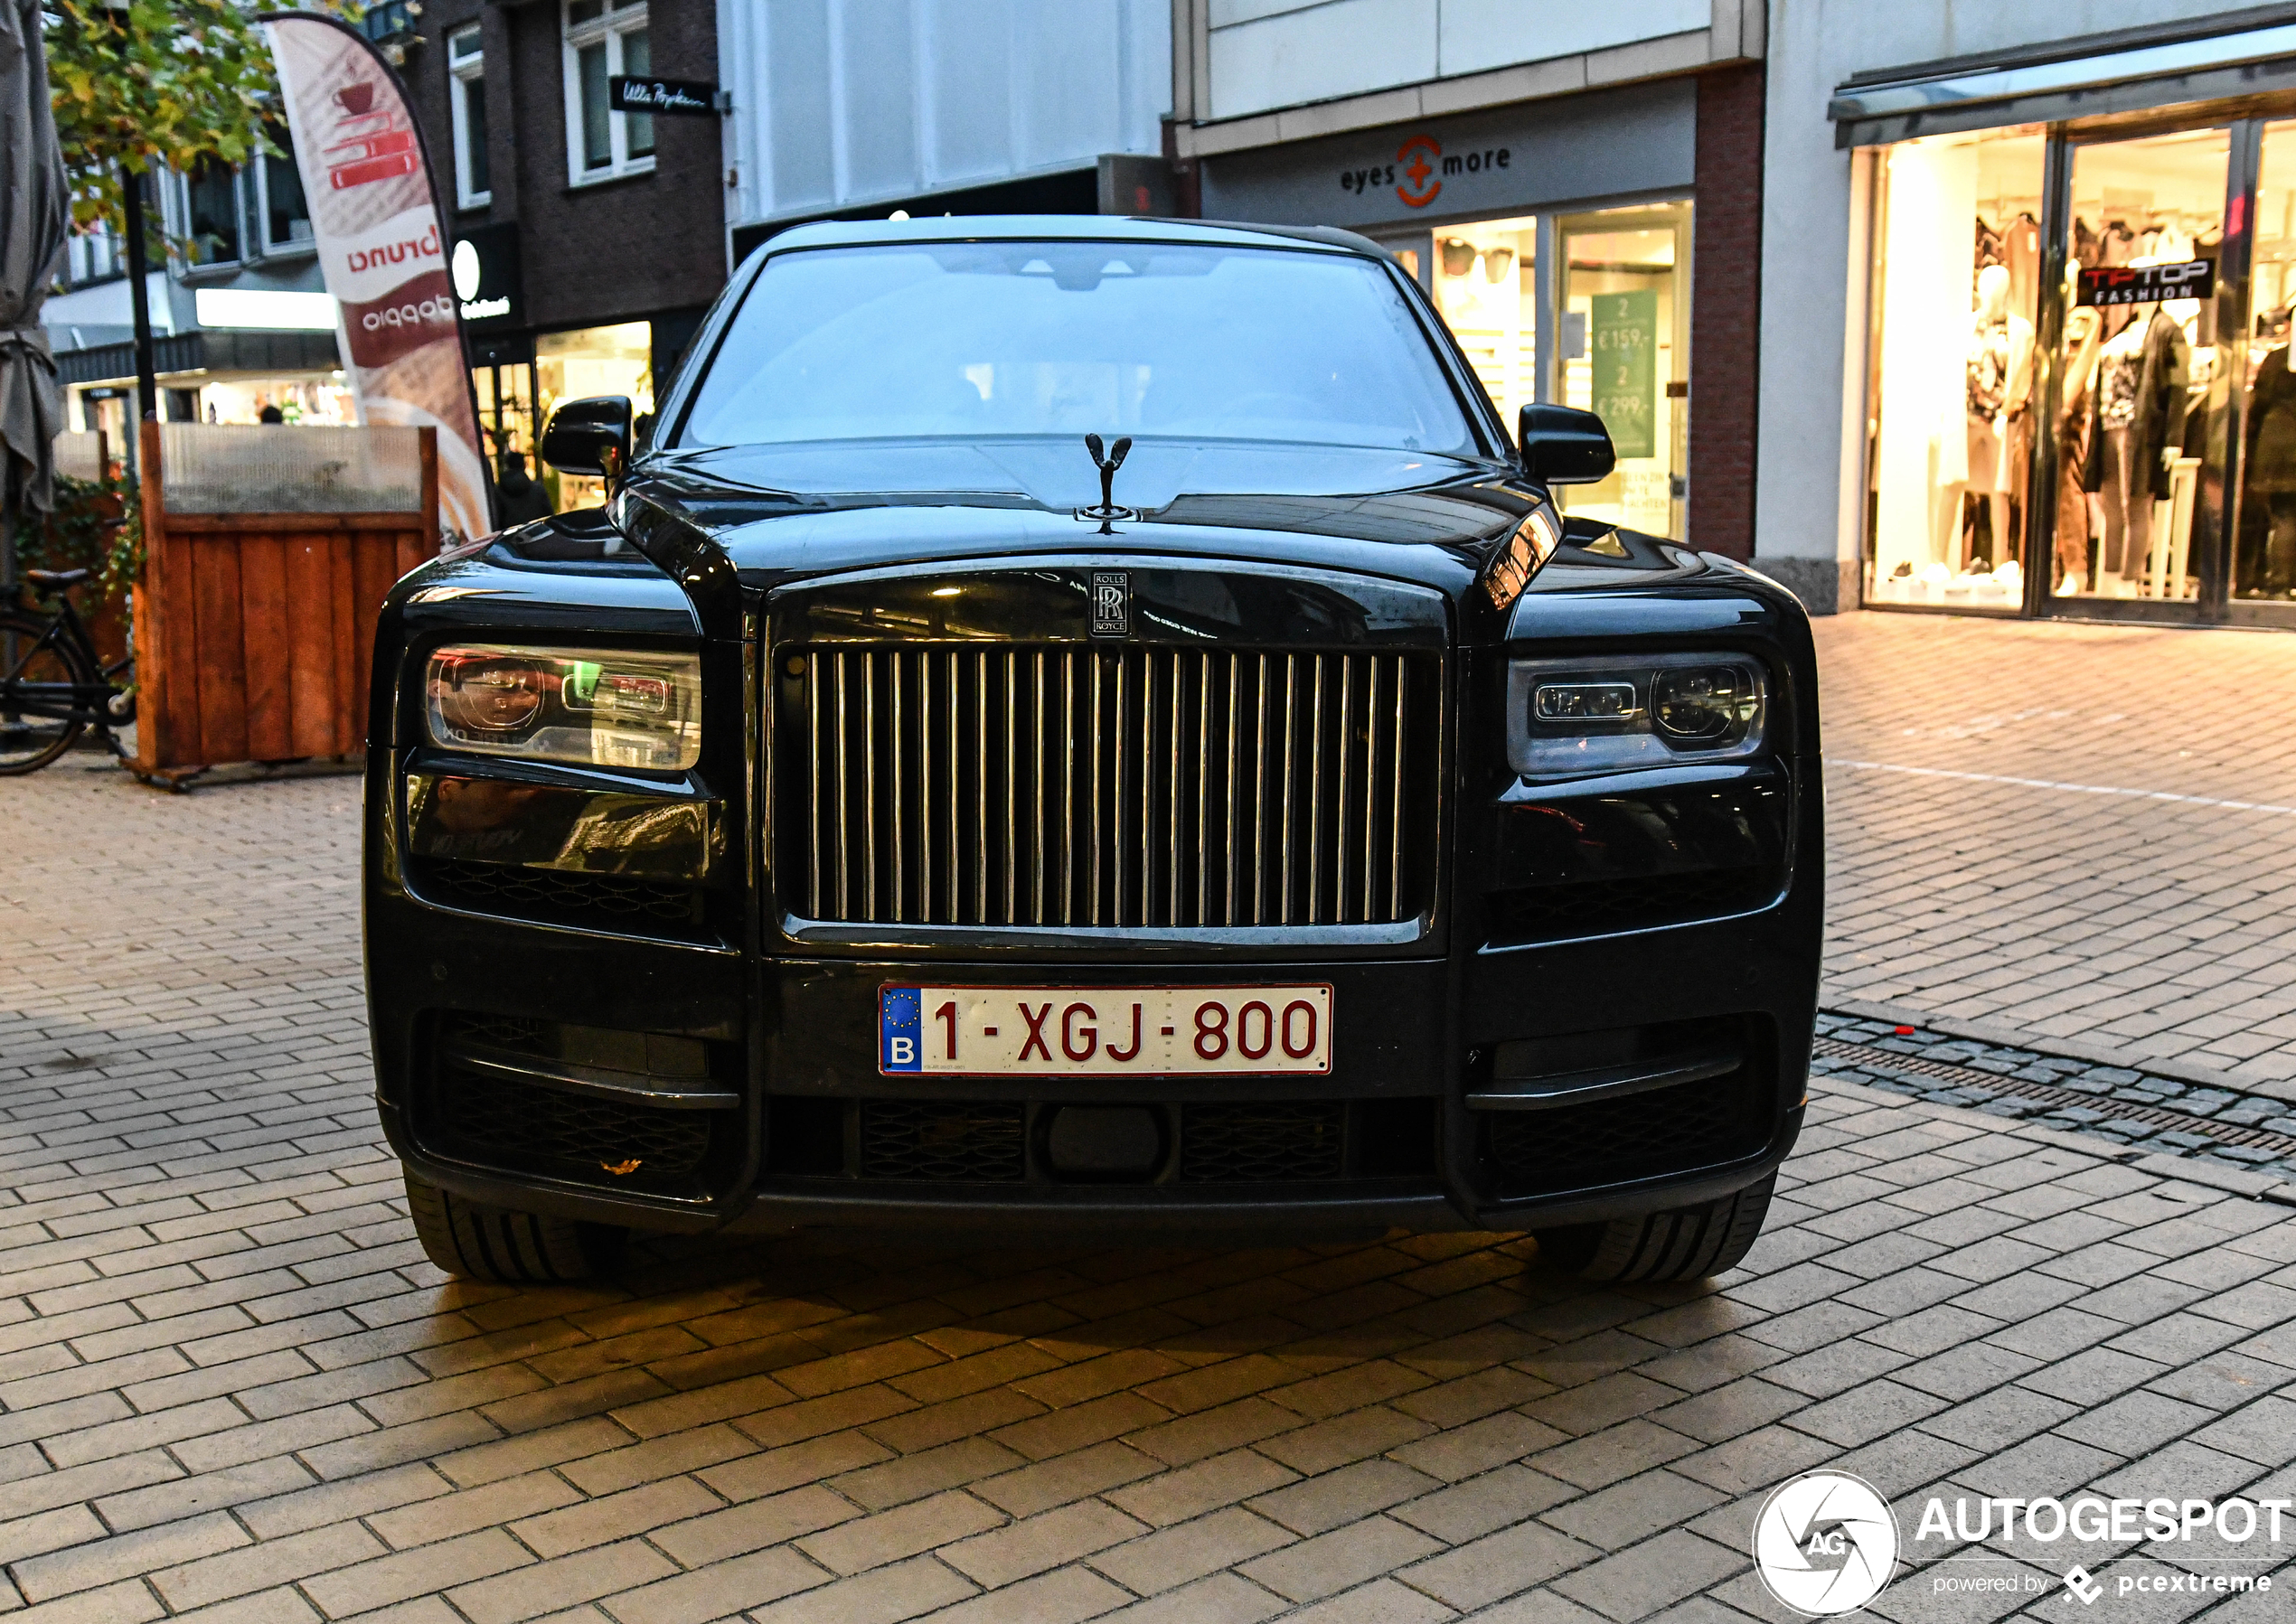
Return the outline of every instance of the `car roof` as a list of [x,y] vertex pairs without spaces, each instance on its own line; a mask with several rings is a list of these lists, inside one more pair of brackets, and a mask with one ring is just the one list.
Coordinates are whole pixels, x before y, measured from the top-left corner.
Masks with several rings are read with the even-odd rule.
[[916,242],[1023,240],[1126,241],[1280,248],[1307,247],[1384,259],[1387,252],[1366,237],[1329,227],[1294,227],[1149,217],[1046,214],[1040,215],[946,215],[903,220],[827,221],[795,226],[769,239],[761,248],[770,254],[798,249]]

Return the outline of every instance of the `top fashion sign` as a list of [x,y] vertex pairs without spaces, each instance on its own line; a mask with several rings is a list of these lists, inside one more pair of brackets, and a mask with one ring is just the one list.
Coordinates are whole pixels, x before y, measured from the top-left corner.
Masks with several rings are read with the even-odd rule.
[[2106,266],[2080,270],[2077,305],[2084,306],[2114,306],[2207,297],[2214,293],[2215,260],[2202,258],[2167,264]]

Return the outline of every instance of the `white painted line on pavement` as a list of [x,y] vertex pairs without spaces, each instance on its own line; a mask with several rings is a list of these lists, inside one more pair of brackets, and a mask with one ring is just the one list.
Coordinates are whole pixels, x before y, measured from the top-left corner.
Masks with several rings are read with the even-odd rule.
[[2093,785],[2031,778],[1838,758],[1824,757],[1824,765],[1859,771],[1883,772],[2074,793],[2185,803],[2203,807],[2256,812],[2278,815],[2296,815],[2296,806],[2252,803],[2124,787]]

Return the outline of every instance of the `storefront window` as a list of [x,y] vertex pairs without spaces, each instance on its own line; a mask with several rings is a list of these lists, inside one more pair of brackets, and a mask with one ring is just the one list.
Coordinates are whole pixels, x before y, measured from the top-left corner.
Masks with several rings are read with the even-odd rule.
[[210,380],[197,390],[198,420],[224,425],[255,425],[265,421],[265,408],[277,408],[282,423],[343,426],[357,421],[352,393],[338,375],[298,378],[240,378]]
[[2171,266],[2216,258],[2221,244],[2230,145],[2228,132],[2217,127],[2075,147],[2060,419],[2063,428],[2053,589],[2056,596],[2192,600],[2200,589],[2193,538],[2216,534],[2221,523],[2222,417],[2228,404],[2214,328],[2215,301],[2197,298],[2123,303],[2089,270]]
[[2296,379],[2289,368],[2292,314],[2296,314],[2296,124],[2274,123],[2263,128],[2251,268],[2251,336],[2241,464],[2242,489],[2233,574],[2233,596],[2240,601],[2296,601]]
[[1654,534],[1681,536],[1687,491],[1691,204],[1684,202],[1563,217],[1555,223],[1562,273],[1558,329],[1559,393],[1562,402],[1602,415],[1618,454],[1617,471],[1597,484],[1561,488],[1557,493],[1564,511]]
[[[1510,428],[1521,406],[1536,398],[1537,295],[1535,268],[1537,234],[1535,219],[1520,217],[1452,227],[1434,233],[1432,289],[1438,308]],[[1418,249],[1405,249],[1412,274],[1418,273]]]
[[534,401],[535,370],[531,362],[512,362],[475,367],[472,375],[483,437],[490,455],[498,458],[502,453],[514,452],[526,455],[529,471],[533,471],[532,455],[538,439]]
[[2021,604],[2033,429],[2045,136],[2033,129],[1908,141],[1882,154],[1874,283],[1876,333],[1869,354],[1868,601],[2014,609]]
[[[541,335],[535,342],[535,384],[541,424],[561,401],[601,396],[628,396],[638,417],[649,416],[654,410],[651,322],[635,322]],[[545,476],[559,511],[602,503],[605,494],[601,480],[551,473]]]

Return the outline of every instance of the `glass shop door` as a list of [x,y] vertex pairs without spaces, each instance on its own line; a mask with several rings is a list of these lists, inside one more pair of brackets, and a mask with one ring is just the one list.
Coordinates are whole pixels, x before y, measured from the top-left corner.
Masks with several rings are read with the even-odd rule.
[[2245,350],[2234,401],[2238,418],[2235,500],[2231,522],[2231,564],[2226,619],[2296,627],[2296,379],[2291,373],[2291,314],[2296,314],[2296,122],[2281,121],[2258,126],[2249,280],[2249,318],[2244,325]]
[[1558,488],[1555,493],[1562,511],[1656,535],[1686,538],[1690,326],[1689,271],[1692,206],[1688,201],[1559,217],[1556,223],[1557,397],[1566,404],[1603,416],[1619,456],[1614,474],[1597,483]]
[[[2245,369],[2244,197],[2254,127],[2239,123],[2115,138],[2073,137],[2056,155],[2052,221],[2058,276],[2044,291],[2043,341],[2051,349],[2047,415],[2016,408],[2025,335],[2013,317],[1989,321],[1982,282],[1968,361],[1964,536],[1973,547],[2028,524],[2035,540],[2048,536],[2049,558],[2027,559],[2033,606],[2043,613],[2155,620],[2213,618],[2224,602],[2233,435]],[[2290,541],[2296,544],[2296,388],[2288,425]],[[2032,444],[2043,423],[2054,427],[2042,446]]]

